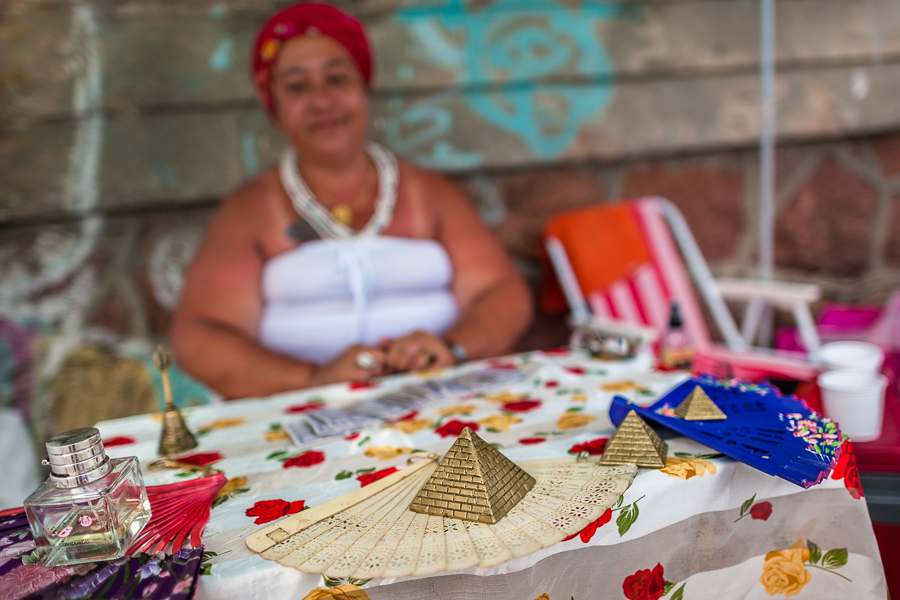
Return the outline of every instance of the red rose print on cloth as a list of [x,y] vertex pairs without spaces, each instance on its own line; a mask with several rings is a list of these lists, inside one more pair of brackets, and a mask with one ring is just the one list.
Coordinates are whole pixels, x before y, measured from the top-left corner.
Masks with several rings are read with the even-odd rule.
[[771,515],[773,511],[773,505],[768,501],[762,501],[754,503],[757,494],[755,494],[743,502],[740,508],[740,513],[738,518],[734,521],[735,523],[748,516],[755,520],[759,520],[766,521]]
[[544,386],[547,388],[555,388],[559,387],[559,382],[555,380],[545,381]]
[[665,585],[664,570],[662,566],[658,563],[652,570],[648,569],[639,570],[625,579],[623,583],[623,590],[625,597],[631,600],[658,600],[663,594]]
[[315,410],[320,410],[326,407],[325,406],[324,402],[307,402],[307,403],[289,406],[283,412],[290,414],[298,413],[302,413]]
[[604,437],[573,445],[568,452],[571,454],[579,454],[583,452],[586,452],[591,455],[597,455],[602,454],[609,439],[609,438]]
[[322,462],[325,460],[325,455],[322,451],[311,450],[289,458],[282,463],[282,467],[286,469],[293,467],[309,467]]
[[547,438],[541,437],[526,437],[528,438],[523,438],[519,440],[519,444],[526,445],[530,445],[539,444],[545,442]]
[[767,501],[763,501],[753,505],[750,509],[749,513],[752,519],[766,521],[771,516],[773,508],[771,503]]
[[467,422],[455,419],[442,425],[434,430],[436,434],[440,435],[443,438],[451,436],[458,436],[466,426],[474,431],[478,431],[479,427],[476,422]]
[[564,539],[564,541],[570,540],[579,535],[583,543],[587,543],[590,541],[597,529],[608,523],[611,519],[612,513],[612,509],[607,509],[598,519],[588,525],[579,533],[573,534]]
[[507,403],[506,403],[501,406],[501,410],[505,412],[525,412],[539,408],[542,404],[542,402],[538,400],[526,399],[516,401]]
[[305,501],[288,502],[281,499],[257,501],[251,508],[246,509],[245,515],[249,517],[255,517],[254,524],[264,524],[278,519],[284,516],[297,513],[304,509],[305,505]]
[[133,438],[128,436],[118,436],[103,441],[103,445],[108,448],[111,447],[127,445],[135,443],[137,441]]
[[355,390],[375,388],[378,387],[378,383],[373,381],[352,381],[347,383],[349,390]]
[[569,354],[570,350],[566,347],[559,347],[561,348],[556,348],[541,350],[542,354],[550,356],[560,356]]
[[566,366],[568,367],[562,367],[568,372],[573,374],[582,375],[586,373],[586,369],[583,367],[578,366],[570,367]]
[[414,419],[418,416],[419,412],[420,411],[414,410],[397,418],[393,419],[385,419],[386,422],[391,423],[397,423]]
[[200,467],[209,465],[223,459],[224,457],[220,452],[207,452],[205,453],[198,453],[176,458],[177,462],[196,466]]
[[360,482],[360,486],[364,487],[400,470],[396,467],[391,467],[370,473],[366,473],[358,476],[356,479]]
[[865,496],[859,478],[859,472],[851,440],[845,440],[842,445],[841,450],[841,455],[832,473],[831,478],[836,480],[843,478],[845,486],[851,496],[858,500]]

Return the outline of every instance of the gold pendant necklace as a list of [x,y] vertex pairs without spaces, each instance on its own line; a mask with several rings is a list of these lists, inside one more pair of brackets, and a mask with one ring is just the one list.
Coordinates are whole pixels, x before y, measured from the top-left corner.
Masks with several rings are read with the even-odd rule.
[[[355,208],[360,202],[366,198],[366,193],[369,187],[370,171],[368,164],[361,187],[359,191],[350,203],[342,202],[338,202],[329,209],[335,220],[347,227],[351,227],[353,221]],[[320,191],[321,195],[333,200],[334,198]]]
[[332,215],[337,221],[346,226],[350,226],[353,219],[353,209],[348,204],[342,203],[337,203],[331,210]]

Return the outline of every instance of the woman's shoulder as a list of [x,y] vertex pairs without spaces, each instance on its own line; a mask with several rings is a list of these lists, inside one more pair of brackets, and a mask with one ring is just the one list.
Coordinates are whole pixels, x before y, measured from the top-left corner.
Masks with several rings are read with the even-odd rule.
[[398,164],[400,184],[403,191],[418,202],[425,204],[437,203],[444,205],[449,201],[466,201],[466,196],[460,187],[444,174],[414,164],[404,159],[398,158]]
[[255,223],[275,215],[283,202],[282,198],[284,194],[276,168],[272,167],[265,170],[253,178],[243,183],[224,198],[217,209],[214,219],[219,220],[251,222]]
[[243,183],[229,194],[222,203],[222,207],[229,207],[233,209],[245,209],[252,207],[257,210],[261,204],[276,203],[283,193],[283,189],[280,182],[277,167],[273,166],[266,169],[251,179]]
[[272,232],[283,230],[286,220],[284,204],[290,201],[284,200],[284,192],[278,176],[277,167],[267,169],[238,187],[223,199],[212,218],[210,229],[232,236],[248,238],[259,244],[272,237]]

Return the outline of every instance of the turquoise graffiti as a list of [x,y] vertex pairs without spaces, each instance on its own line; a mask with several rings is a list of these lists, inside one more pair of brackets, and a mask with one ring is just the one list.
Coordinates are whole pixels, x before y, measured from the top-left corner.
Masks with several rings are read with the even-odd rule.
[[229,37],[220,41],[210,56],[209,61],[209,67],[214,71],[220,73],[227,71],[232,66],[233,62],[236,44],[233,38]]
[[257,140],[255,135],[251,133],[244,133],[241,138],[242,159],[243,163],[245,176],[255,176],[260,170],[260,163]]
[[427,105],[419,104],[406,108],[401,98],[395,97],[388,102],[388,110],[394,115],[386,118],[384,123],[385,133],[389,144],[394,150],[402,155],[416,154],[417,161],[425,167],[460,169],[474,168],[483,163],[483,154],[479,152],[466,152],[453,147],[444,137],[452,128],[454,119],[452,112],[440,105],[447,95],[438,95],[429,99]]
[[[549,158],[561,155],[573,142],[581,125],[599,116],[611,101],[614,91],[610,78],[612,67],[597,32],[599,22],[635,12],[628,3],[587,1],[571,9],[550,0],[500,0],[480,9],[469,8],[467,0],[448,0],[442,5],[401,10],[394,15],[417,43],[415,55],[409,57],[411,62],[456,73],[466,105],[479,117],[491,125],[516,136],[538,157]],[[385,124],[389,142],[407,148],[413,146],[425,153],[429,163],[449,158],[450,163],[436,166],[455,167],[477,166],[483,159],[480,153],[453,149],[444,138],[454,125],[454,115],[441,100],[429,99],[392,115]],[[398,65],[398,76],[405,81],[412,77],[415,68],[409,64]],[[420,128],[406,127],[410,134],[398,140],[399,133],[410,122],[420,123]],[[580,81],[552,81],[559,72]]]

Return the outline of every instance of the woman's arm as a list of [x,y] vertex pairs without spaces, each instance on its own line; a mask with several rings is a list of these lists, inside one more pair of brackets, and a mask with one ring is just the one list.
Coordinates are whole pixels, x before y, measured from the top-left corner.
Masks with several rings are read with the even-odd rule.
[[260,195],[265,192],[252,184],[224,202],[213,218],[194,259],[186,273],[184,289],[171,328],[171,339],[180,367],[227,398],[258,396],[351,379],[364,379],[379,373],[361,370],[352,360],[362,348],[352,348],[330,365],[320,367],[269,351],[257,343],[257,331],[263,303],[260,286],[265,255],[259,241],[265,228],[265,203]]
[[[504,248],[485,224],[466,196],[444,176],[417,170],[415,192],[422,194],[422,209],[426,217],[431,217],[436,224],[435,237],[447,250],[454,268],[452,290],[460,308],[460,317],[446,335],[446,340],[463,346],[469,359],[479,359],[508,352],[530,323],[532,312],[531,295],[524,280],[514,267]],[[456,361],[444,341],[424,332],[417,332],[393,341],[387,348],[386,365],[391,372],[452,364]]]
[[460,306],[460,316],[457,322],[446,334],[447,339],[459,344],[466,350],[470,359],[479,359],[508,352],[530,324],[532,316],[531,295],[525,281],[513,265],[507,253],[499,241],[485,224],[469,200],[457,187],[444,177],[434,176],[437,181],[429,185],[434,192],[433,200],[438,204],[439,216],[437,238],[447,250],[454,267],[453,291]]

